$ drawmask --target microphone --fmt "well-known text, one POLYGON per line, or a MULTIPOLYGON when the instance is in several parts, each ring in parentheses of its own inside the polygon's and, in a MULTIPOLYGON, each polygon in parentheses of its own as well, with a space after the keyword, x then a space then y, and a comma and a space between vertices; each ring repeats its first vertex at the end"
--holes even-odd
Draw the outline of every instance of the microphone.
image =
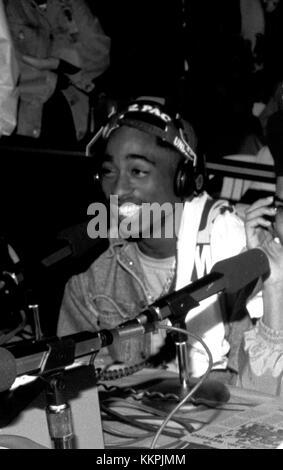
POLYGON ((268 258, 264 251, 258 248, 254 248, 246 251, 235 256, 221 261, 215 264, 212 268, 212 272, 222 273, 225 278, 225 289, 227 293, 234 294, 262 276, 269 276, 270 272, 270 266, 268 258))
POLYGON ((89 237, 87 231, 89 219, 74 226, 64 229, 58 234, 55 245, 51 247, 41 260, 40 262, 42 266, 48 268, 53 266, 62 261, 77 261, 87 256, 91 256, 93 252, 99 254, 108 247, 108 240, 100 238, 94 239, 89 237))
POLYGON ((199 305, 199 302, 221 291, 224 291, 229 294, 234 294, 262 276, 269 275, 270 271, 270 267, 267 255, 261 249, 255 248, 218 262, 213 266, 209 274, 177 291, 173 292, 158 299, 145 310, 140 313, 135 319, 128 321, 119 326, 118 334, 120 338, 153 331, 155 322, 161 321, 172 316, 176 320, 184 318, 189 310, 199 305))
POLYGON ((11 387, 15 380, 17 376, 17 367, 16 362, 14 357, 9 351, 4 348, 0 348, 0 364, 5 366, 0 366, 1 370, 0 385, 0 392, 6 391, 7 390, 11 387))
POLYGON ((4 348, 0 347, 0 392, 7 391, 12 385, 18 376, 25 375, 37 375, 44 374, 74 365, 74 367, 79 359, 78 365, 81 365, 80 359, 98 352, 104 347, 111 345, 117 335, 117 329, 111 330, 102 330, 98 332, 92 332, 86 331, 62 337, 53 337, 36 341, 25 341, 7 344, 4 348))
POLYGON ((37 260, 33 260, 28 266, 20 261, 9 266, 10 269, 0 270, 0 296, 4 291, 7 297, 8 294, 15 294, 15 289, 22 286, 36 285, 40 280, 42 275, 47 269, 55 267, 65 266, 65 263, 81 261, 94 255, 98 256, 108 247, 108 243, 107 239, 91 239, 87 233, 87 228, 88 220, 60 232, 56 240, 49 245, 45 252, 37 255, 37 260))
POLYGON ((18 375, 44 373, 72 365, 76 360, 99 351, 104 347, 111 345, 115 341, 119 341, 155 330, 156 323, 172 316, 177 317, 186 315, 189 309, 197 306, 200 301, 224 290, 228 293, 235 293, 260 277, 268 274, 270 269, 268 259, 265 253, 259 249, 253 249, 216 263, 213 267, 211 273, 177 291, 167 295, 157 300, 133 319, 125 322, 111 330, 102 330, 98 332, 82 332, 60 338, 56 337, 38 341, 26 341, 8 344, 5 349, 0 348, 0 392, 8 390, 18 375))

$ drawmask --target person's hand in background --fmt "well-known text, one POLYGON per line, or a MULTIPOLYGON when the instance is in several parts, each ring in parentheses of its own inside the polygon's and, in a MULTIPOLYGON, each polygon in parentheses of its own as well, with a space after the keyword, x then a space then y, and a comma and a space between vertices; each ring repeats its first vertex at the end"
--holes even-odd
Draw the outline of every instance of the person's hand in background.
POLYGON ((279 282, 283 282, 283 214, 282 210, 283 206, 276 203, 271 207, 274 197, 267 197, 269 198, 260 199, 251 205, 246 212, 245 226, 247 241, 247 247, 250 249, 255 248, 259 248, 263 249, 269 258, 270 266, 270 276, 266 279, 265 283, 270 285, 279 282))
POLYGON ((42 58, 38 58, 26 55, 22 55, 21 58, 24 63, 38 70, 45 71, 50 71, 58 73, 62 73, 71 74, 77 73, 80 69, 76 66, 64 60, 54 57, 42 58))
POLYGON ((245 224, 248 248, 259 248, 263 250, 268 257, 270 268, 270 274, 264 279, 263 288, 264 315, 263 320, 267 326, 277 331, 283 330, 283 317, 282 313, 283 297, 283 203, 278 202, 275 197, 275 207, 271 208, 272 198, 265 198, 257 201, 247 210, 245 224), (274 216, 274 222, 266 220, 266 216, 274 216))
POLYGON ((63 89, 67 87, 69 83, 69 76, 78 72, 79 68, 61 59, 53 57, 44 58, 38 58, 26 55, 22 55, 21 58, 22 62, 28 67, 29 72, 25 72, 26 79, 20 83, 19 88, 22 94, 33 93, 37 86, 37 96, 41 95, 44 102, 53 95, 56 87, 63 89), (42 87, 39 80, 39 86, 35 85, 35 81, 41 75, 46 87, 42 87))
POLYGON ((45 59, 33 57, 32 56, 22 55, 22 61, 28 65, 29 65, 39 70, 47 70, 56 71, 58 68, 60 63, 60 59, 52 57, 46 58, 45 59))
POLYGON ((273 196, 272 196, 258 200, 249 206, 245 213, 245 227, 247 243, 247 249, 257 248, 261 246, 264 241, 269 241, 274 237, 272 232, 273 228, 272 220, 268 219, 275 217, 276 209, 271 205, 273 202, 273 196))

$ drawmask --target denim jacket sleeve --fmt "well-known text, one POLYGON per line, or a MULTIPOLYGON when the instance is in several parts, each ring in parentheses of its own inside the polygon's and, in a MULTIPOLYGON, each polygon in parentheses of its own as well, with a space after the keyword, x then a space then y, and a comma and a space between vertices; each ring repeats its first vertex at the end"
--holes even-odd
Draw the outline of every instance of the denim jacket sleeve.
POLYGON ((71 278, 66 285, 63 299, 61 307, 57 329, 57 336, 63 336, 76 333, 79 331, 88 330, 99 330, 98 323, 98 313, 95 308, 88 290, 89 279, 84 273, 71 278))
POLYGON ((18 98, 18 92, 16 86, 19 74, 18 65, 15 54, 15 52, 4 8, 3 1, 0 0, 0 67, 1 71, 0 80, 0 137, 3 135, 10 135, 16 126, 18 98))

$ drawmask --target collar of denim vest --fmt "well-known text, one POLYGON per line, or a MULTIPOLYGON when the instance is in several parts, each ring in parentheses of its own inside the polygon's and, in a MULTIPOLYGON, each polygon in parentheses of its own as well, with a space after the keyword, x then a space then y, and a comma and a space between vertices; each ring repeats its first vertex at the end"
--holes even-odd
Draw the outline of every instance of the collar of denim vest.
POLYGON ((113 239, 113 238, 109 240, 110 244, 108 254, 108 258, 116 257, 118 263, 128 270, 138 281, 146 297, 147 295, 143 283, 143 271, 142 271, 135 246, 135 242, 130 242, 125 239, 113 239))
POLYGON ((132 258, 136 259, 136 255, 135 242, 136 241, 130 242, 126 239, 118 238, 113 238, 109 239, 109 257, 111 257, 117 255, 123 258, 129 254, 131 258, 132 258))

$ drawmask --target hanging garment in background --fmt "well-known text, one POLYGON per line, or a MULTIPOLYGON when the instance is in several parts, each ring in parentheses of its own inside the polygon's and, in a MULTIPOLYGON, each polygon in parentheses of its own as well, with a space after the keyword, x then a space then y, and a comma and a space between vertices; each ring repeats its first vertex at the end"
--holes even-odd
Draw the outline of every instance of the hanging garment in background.
MULTIPOLYGON (((95 88, 95 79, 104 73, 109 64, 110 39, 104 32, 98 18, 92 14, 86 1, 80 0, 47 0, 43 3, 36 2, 31 0, 4 0, 6 14, 17 54, 20 71, 19 88, 20 96, 19 100, 18 119, 16 133, 21 136, 40 137, 42 132, 42 121, 44 106, 56 97, 59 101, 50 107, 47 123, 52 124, 52 119, 57 120, 58 115, 63 107, 70 113, 75 131, 76 139, 81 140, 85 135, 88 129, 90 106, 90 96, 95 88), (44 61, 51 62, 48 66, 44 61)), ((61 120, 65 122, 65 114, 61 120)), ((63 128, 59 119, 59 127, 63 128)))
POLYGON ((0 0, 0 68, 1 72, 0 77, 0 136, 5 135, 10 135, 13 131, 16 125, 18 96, 16 87, 18 76, 18 65, 15 57, 13 45, 6 17, 2 0, 0 0))
POLYGON ((249 40, 251 43, 251 50, 254 55, 257 41, 259 37, 264 35, 265 31, 265 24, 264 11, 260 0, 240 0, 241 22, 241 34, 243 38, 249 40))

